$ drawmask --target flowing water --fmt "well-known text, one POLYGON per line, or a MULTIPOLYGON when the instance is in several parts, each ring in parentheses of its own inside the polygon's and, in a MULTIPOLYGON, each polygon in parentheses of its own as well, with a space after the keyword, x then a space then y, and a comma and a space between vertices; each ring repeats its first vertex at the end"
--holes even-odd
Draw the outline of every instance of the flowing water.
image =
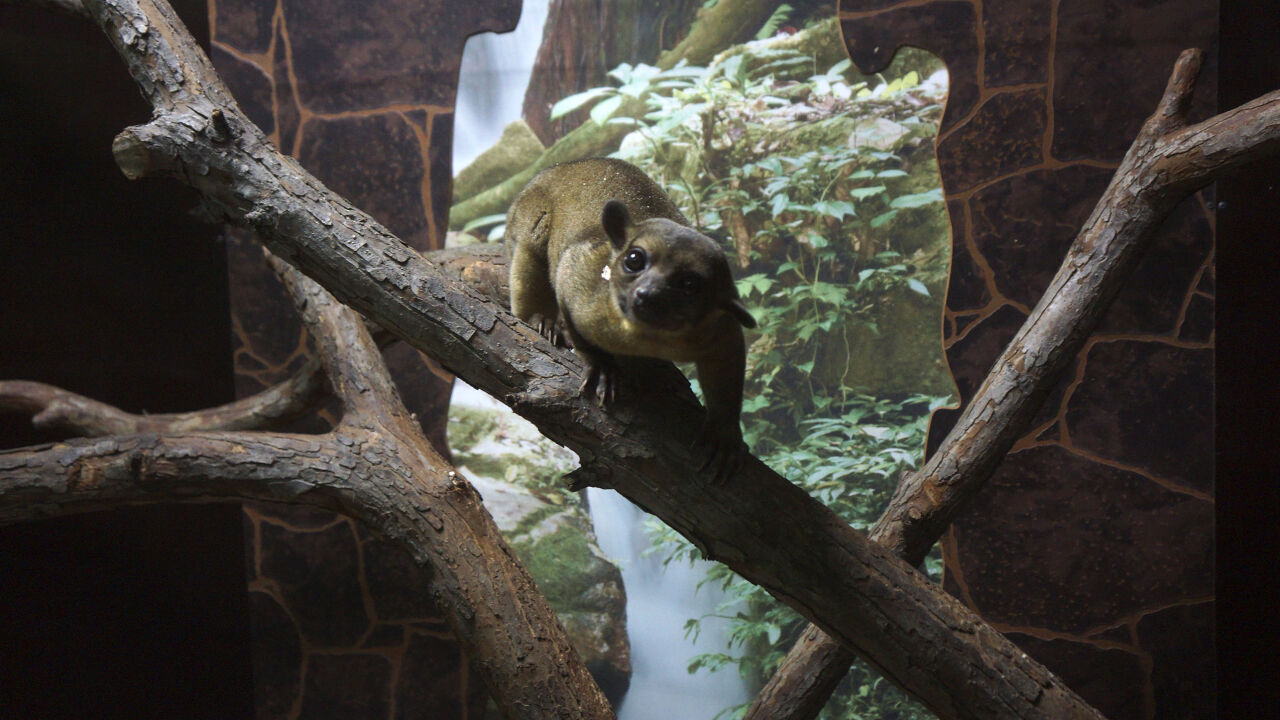
MULTIPOLYGON (((684 634, 685 621, 712 612, 722 598, 718 589, 709 586, 696 590, 710 563, 675 562, 664 568, 660 556, 643 556, 651 544, 644 529, 645 513, 613 491, 588 490, 588 501, 601 548, 620 566, 627 595, 627 623, 633 669, 630 689, 620 709, 619 720, 710 720, 722 709, 746 701, 746 686, 732 668, 713 674, 703 671, 691 676, 686 669, 694 654, 725 651, 726 631, 722 621, 707 620, 695 646, 684 634)), ((547 15, 548 0, 525 0, 518 28, 507 34, 482 33, 468 39, 462 61, 455 116, 453 166, 456 172, 497 141, 504 126, 520 117, 522 101, 547 15)), ((480 393, 457 381, 453 397, 467 397, 472 405, 480 393)))
POLYGON ((651 544, 644 527, 646 514, 614 491, 591 488, 587 491, 591 516, 601 549, 620 566, 627 595, 627 619, 633 670, 631 685, 618 713, 619 720, 711 720, 720 710, 747 701, 747 687, 733 669, 689 674, 686 668, 695 654, 725 651, 726 622, 715 618, 704 621, 696 644, 685 637, 684 624, 687 619, 712 613, 723 598, 719 588, 709 584, 698 590, 697 585, 705 576, 710 563, 675 561, 664 567, 659 554, 643 555, 651 544))
POLYGON ((549 0, 523 0, 523 9, 517 26, 512 32, 500 34, 486 32, 470 36, 465 45, 459 75, 459 86, 455 105, 454 138, 452 160, 455 173, 468 165, 482 152, 495 144, 499 138, 503 127, 521 116, 522 104, 547 15, 549 0))

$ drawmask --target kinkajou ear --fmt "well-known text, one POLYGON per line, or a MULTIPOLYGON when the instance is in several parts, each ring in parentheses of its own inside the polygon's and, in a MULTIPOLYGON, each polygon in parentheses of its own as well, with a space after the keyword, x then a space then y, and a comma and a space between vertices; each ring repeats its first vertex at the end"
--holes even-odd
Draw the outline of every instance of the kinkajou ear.
POLYGON ((602 214, 602 225, 615 250, 621 250, 628 244, 626 230, 630 223, 629 213, 624 203, 614 199, 607 202, 604 207, 602 214))
POLYGON ((730 313, 742 326, 753 329, 757 326, 757 322, 739 298, 734 297, 730 300, 727 308, 730 313))

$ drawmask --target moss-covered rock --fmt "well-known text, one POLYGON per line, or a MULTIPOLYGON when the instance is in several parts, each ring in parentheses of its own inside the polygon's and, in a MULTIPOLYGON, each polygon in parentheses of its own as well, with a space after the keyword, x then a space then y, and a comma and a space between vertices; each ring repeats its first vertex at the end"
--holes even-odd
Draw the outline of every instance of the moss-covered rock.
POLYGON ((587 511, 577 495, 566 491, 560 478, 577 464, 573 454, 544 439, 531 425, 509 411, 455 404, 450 410, 448 433, 456 462, 483 497, 487 509, 556 612, 572 642, 607 696, 616 703, 626 691, 630 677, 630 655, 625 623, 625 596, 620 573, 598 547, 587 511))
POLYGON ((522 120, 517 120, 505 126, 498 142, 475 158, 468 166, 457 173, 452 185, 452 203, 471 197, 481 191, 499 184, 520 170, 535 162, 545 149, 531 128, 522 120))

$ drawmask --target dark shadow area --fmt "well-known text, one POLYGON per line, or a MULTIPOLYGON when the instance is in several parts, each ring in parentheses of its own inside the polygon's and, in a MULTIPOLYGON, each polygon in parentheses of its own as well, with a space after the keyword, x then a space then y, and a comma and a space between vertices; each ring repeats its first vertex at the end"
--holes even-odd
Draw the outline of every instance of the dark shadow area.
MULTIPOLYGON (((118 405, 126 410, 158 412, 193 409, 229 401, 232 387, 226 260, 217 229, 192 218, 196 195, 172 180, 129 182, 116 167, 110 151, 113 136, 130 124, 146 122, 151 115, 119 58, 99 29, 84 21, 47 11, 2 6, 0 12, 0 205, 4 257, 0 264, 0 378, 42 380, 118 405)), ((242 520, 238 504, 134 508, 0 527, 0 718, 249 718, 253 712, 242 520)), ((0 415, 0 447, 15 447, 57 439, 32 430, 27 417, 0 415)), ((208 38, 207 9, 203 0, 174 3, 197 37, 208 38)))
MULTIPOLYGON (((1275 296, 1280 270, 1276 208, 1280 201, 1280 169, 1274 157, 1253 164, 1219 184, 1217 283, 1216 457, 1218 577, 1219 718, 1262 717, 1273 711, 1280 699, 1280 691, 1271 675, 1280 655, 1276 643, 1280 627, 1275 611, 1280 599, 1274 579, 1280 541, 1280 500, 1274 480, 1279 462, 1275 415, 1280 396, 1275 353, 1280 344, 1280 306, 1275 296)), ((1226 110, 1280 87, 1280 54, 1275 53, 1275 38, 1280 31, 1280 15, 1272 3, 1223 2, 1221 10, 1221 66, 1219 106, 1226 110)))

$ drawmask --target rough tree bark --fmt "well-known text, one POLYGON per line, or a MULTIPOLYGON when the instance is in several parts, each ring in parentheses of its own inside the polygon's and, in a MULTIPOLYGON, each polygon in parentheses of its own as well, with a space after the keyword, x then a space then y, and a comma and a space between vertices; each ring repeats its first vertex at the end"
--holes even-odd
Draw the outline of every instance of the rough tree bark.
MULTIPOLYGON (((577 482, 613 487, 681 532, 709 555, 770 590, 843 643, 855 648, 942 717, 1099 717, 1047 671, 884 548, 870 543, 806 494, 752 459, 730 483, 712 486, 695 472, 700 457, 686 445, 703 414, 682 378, 670 366, 647 366, 642 393, 634 380, 623 386, 616 409, 608 414, 576 397, 582 365, 463 283, 451 279, 275 150, 243 115, 167 6, 140 0, 105 0, 85 4, 117 47, 156 113, 151 123, 123 131, 114 144, 117 161, 129 177, 169 174, 201 190, 209 206, 228 221, 256 228, 272 250, 320 282, 342 300, 433 357, 468 382, 508 402, 549 437, 577 451, 582 460, 577 482)), ((233 457, 166 451, 158 461, 146 452, 119 455, 121 443, 147 444, 147 435, 76 445, 70 461, 89 463, 93 471, 54 479, 61 492, 94 494, 161 468, 177 494, 216 491, 196 488, 200 476, 214 482, 218 466, 244 464, 233 457)), ((430 516, 431 503, 418 498, 389 498, 343 474, 352 483, 332 500, 357 517, 430 516)), ((20 484, 40 479, 49 448, 2 456, 0 482, 20 484)), ((290 447, 283 451, 302 478, 316 477, 312 451, 290 447)), ((5 512, 22 513, 35 489, 0 495, 5 512)), ((275 482, 276 491, 323 492, 330 486, 275 482)), ((1278 97, 1253 114, 1270 113, 1269 142, 1274 146, 1278 97)), ((545 640, 512 651, 527 665, 545 640)), ((393 534, 418 554, 425 539, 393 534)), ((575 704, 554 710, 540 701, 547 714, 511 715, 557 717, 575 704)), ((459 609, 464 633, 477 615, 459 609)), ((227 490, 252 495, 252 487, 227 490)))
MULTIPOLYGON (((1280 91, 1190 127, 1186 118, 1203 53, 1188 49, 1179 57, 1157 109, 1145 123, 1038 304, 998 359, 950 432, 921 469, 905 478, 868 536, 916 567, 959 512, 990 478, 1016 440, 1025 433, 1048 392, 1091 333, 1138 262, 1159 223, 1183 198, 1244 161, 1280 151, 1280 91)), ((812 624, 806 629, 746 714, 747 720, 805 720, 816 717, 856 656, 812 624)))
POLYGON ((125 504, 216 498, 244 498, 312 504, 356 518, 378 534, 407 548, 429 578, 430 592, 505 715, 511 718, 613 718, 612 712, 531 577, 516 560, 474 489, 434 451, 416 421, 403 406, 377 347, 360 317, 292 267, 275 262, 317 346, 317 357, 289 381, 250 398, 209 411, 176 415, 137 416, 36 383, 0 382, 0 405, 22 406, 50 427, 114 436, 103 440, 77 440, 0 453, 0 523, 125 504), (311 406, 331 388, 343 405, 342 421, 326 435, 228 431, 232 428, 264 428, 280 421, 279 408, 292 411, 311 406))

